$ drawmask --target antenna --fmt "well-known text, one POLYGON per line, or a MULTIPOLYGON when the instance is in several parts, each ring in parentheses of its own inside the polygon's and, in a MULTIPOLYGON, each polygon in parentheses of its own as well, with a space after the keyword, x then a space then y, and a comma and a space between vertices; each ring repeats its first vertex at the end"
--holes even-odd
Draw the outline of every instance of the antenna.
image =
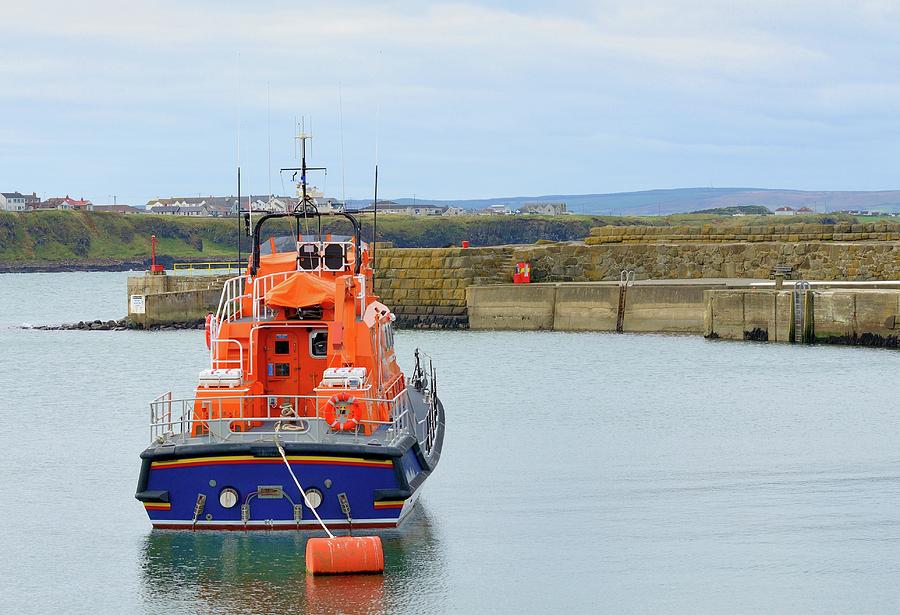
POLYGON ((372 253, 372 269, 373 289, 376 275, 375 259, 377 239, 377 206, 378 200, 377 196, 378 192, 378 167, 377 160, 376 158, 374 181, 374 198, 373 209, 374 213, 373 218, 373 230, 372 253))
POLYGON ((268 164, 267 168, 268 174, 268 190, 270 201, 272 197, 271 157, 271 124, 270 101, 270 83, 267 81, 267 135, 268 157, 268 164))
MULTIPOLYGON (((375 259, 377 239, 377 210, 378 200, 377 196, 378 188, 378 160, 379 125, 380 105, 380 98, 376 98, 375 135, 375 164, 374 187, 373 218, 372 258, 373 282, 373 290, 376 277, 376 263, 375 259)), ((383 72, 381 69, 381 50, 379 50, 379 75, 383 72)))
POLYGON ((240 52, 236 53, 236 114, 237 118, 236 135, 237 184, 237 208, 236 217, 238 234, 237 232, 238 270, 240 272, 240 263, 242 260, 241 235, 241 187, 240 136, 241 118, 240 107, 240 52))
POLYGON ((342 87, 339 81, 339 115, 341 159, 341 182, 342 186, 341 197, 342 204, 346 210, 345 176, 344 140, 343 123, 342 100, 342 87))

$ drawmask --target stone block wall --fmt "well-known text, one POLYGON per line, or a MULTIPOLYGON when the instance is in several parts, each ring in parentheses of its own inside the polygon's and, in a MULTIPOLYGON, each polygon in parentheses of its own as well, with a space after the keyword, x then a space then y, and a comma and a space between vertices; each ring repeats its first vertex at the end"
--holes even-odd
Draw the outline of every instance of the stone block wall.
POLYGON ((489 248, 413 248, 409 249, 383 248, 376 251, 376 274, 375 291, 382 301, 395 312, 398 327, 431 328, 466 328, 468 324, 466 304, 466 288, 473 284, 493 284, 511 282, 512 271, 509 265, 512 249, 508 247, 489 248))
POLYGON ((638 279, 759 278, 769 278, 775 266, 784 265, 794 268, 793 277, 817 280, 837 280, 860 281, 900 279, 900 241, 850 242, 802 241, 797 242, 671 243, 630 243, 586 245, 574 243, 562 243, 539 246, 523 246, 513 250, 511 262, 525 260, 532 263, 532 281, 537 282, 577 282, 607 280, 617 280, 623 268, 633 270, 638 279))
POLYGON ((754 242, 858 241, 900 241, 900 223, 882 222, 862 224, 839 223, 835 224, 808 224, 804 223, 737 226, 722 226, 718 225, 653 227, 647 226, 606 226, 593 228, 585 243, 591 245, 619 243, 694 242, 709 243, 754 242))

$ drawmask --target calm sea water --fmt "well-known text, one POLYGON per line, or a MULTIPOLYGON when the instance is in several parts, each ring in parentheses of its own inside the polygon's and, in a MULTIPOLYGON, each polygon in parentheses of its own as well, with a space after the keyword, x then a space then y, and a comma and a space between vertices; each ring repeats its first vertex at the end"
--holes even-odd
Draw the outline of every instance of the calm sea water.
POLYGON ((448 425, 442 464, 426 484, 418 510, 400 530, 385 532, 385 577, 307 578, 303 567, 304 537, 294 533, 176 533, 151 531, 141 505, 133 499, 140 453, 147 441, 148 400, 162 391, 189 392, 205 359, 202 332, 48 332, 17 329, 16 325, 121 317, 125 307, 125 273, 0 274, 0 387, 7 401, 2 415, 0 477, 0 610, 11 613, 284 613, 669 612, 682 613, 829 612, 884 613, 900 609, 900 378, 900 353, 881 350, 713 342, 691 337, 548 333, 400 332, 396 341, 407 364, 416 345, 428 350, 437 363, 448 425))

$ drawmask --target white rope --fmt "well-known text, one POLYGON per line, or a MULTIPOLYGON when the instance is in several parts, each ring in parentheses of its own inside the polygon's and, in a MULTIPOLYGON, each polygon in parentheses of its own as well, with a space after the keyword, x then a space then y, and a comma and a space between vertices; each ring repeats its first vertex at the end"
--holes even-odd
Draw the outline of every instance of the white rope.
POLYGON ((319 523, 330 538, 334 538, 334 535, 323 522, 316 510, 310 503, 306 495, 305 491, 300 484, 293 470, 290 465, 276 434, 274 440, 275 444, 293 480, 301 494, 307 506, 313 513, 319 523))

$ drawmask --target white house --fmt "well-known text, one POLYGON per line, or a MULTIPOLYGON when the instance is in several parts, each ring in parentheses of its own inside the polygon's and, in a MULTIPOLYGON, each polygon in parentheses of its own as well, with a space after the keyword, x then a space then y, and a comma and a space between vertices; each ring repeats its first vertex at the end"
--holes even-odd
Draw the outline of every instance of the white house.
POLYGON ((519 213, 526 214, 551 215, 551 216, 567 214, 567 210, 566 203, 562 202, 536 202, 523 204, 519 210, 519 213))
POLYGON ((0 193, 0 209, 7 211, 17 211, 15 212, 25 211, 26 207, 26 196, 17 192, 10 193, 0 193))
POLYGON ((779 208, 775 209, 775 215, 788 216, 792 216, 796 214, 796 211, 792 208, 788 206, 784 206, 779 208))

